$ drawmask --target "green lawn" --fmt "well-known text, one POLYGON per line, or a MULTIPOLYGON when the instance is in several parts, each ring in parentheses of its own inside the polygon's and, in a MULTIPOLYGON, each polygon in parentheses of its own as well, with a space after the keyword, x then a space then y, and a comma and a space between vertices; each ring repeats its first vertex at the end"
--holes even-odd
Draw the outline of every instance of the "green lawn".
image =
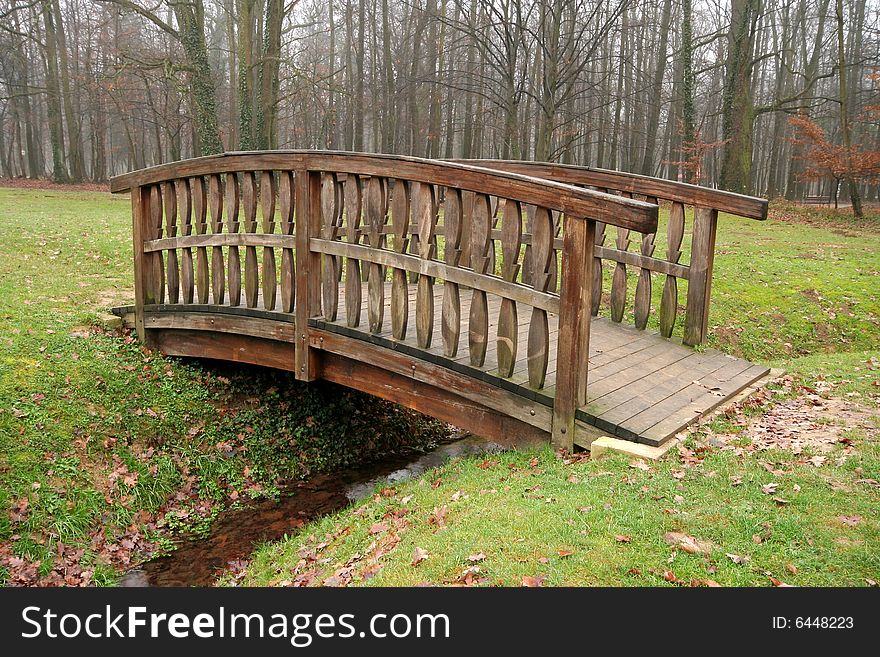
MULTIPOLYGON (((548 450, 460 461, 305 528, 303 533, 259 550, 243 581, 247 583, 311 582, 384 584, 451 583, 520 584, 524 576, 551 584, 663 584, 666 570, 683 582, 711 580, 724 584, 770 584, 767 574, 791 584, 862 584, 880 578, 876 480, 880 479, 876 417, 846 430, 818 468, 807 461, 813 452, 751 451, 746 423, 767 413, 776 401, 818 394, 876 409, 878 392, 880 236, 876 228, 826 213, 781 207, 767 223, 721 217, 709 343, 728 352, 786 368, 795 375, 771 398, 714 420, 689 439, 694 456, 675 454, 646 470, 621 459, 564 463, 548 450), (677 531, 705 542, 709 555, 673 551, 663 536, 677 531), (719 434, 727 436, 728 449, 700 446, 719 434), (412 565, 417 547, 427 551, 428 557, 412 565), (779 484, 773 493, 761 492, 768 483, 779 484)), ((101 193, 0 189, 0 507, 0 582, 8 584, 108 584, 143 555, 170 548, 180 531, 203 531, 224 506, 276 492, 279 480, 336 468, 392 450, 433 443, 443 428, 390 405, 327 385, 301 385, 279 373, 166 358, 143 351, 133 339, 105 326, 102 312, 131 299, 129 200, 101 193)), ((833 414, 815 418, 831 426, 838 421, 833 414)))

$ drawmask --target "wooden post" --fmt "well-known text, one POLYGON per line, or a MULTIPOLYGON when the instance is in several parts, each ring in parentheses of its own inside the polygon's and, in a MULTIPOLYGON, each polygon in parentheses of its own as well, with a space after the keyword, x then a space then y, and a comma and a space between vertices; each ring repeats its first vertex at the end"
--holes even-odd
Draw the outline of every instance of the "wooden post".
POLYGON ((320 236, 321 220, 321 172, 314 172, 303 169, 295 171, 295 197, 296 211, 294 231, 296 248, 295 285, 295 323, 297 336, 295 353, 296 365, 296 379, 307 381, 315 380, 319 376, 317 358, 317 351, 309 347, 309 318, 321 315, 321 255, 310 250, 310 238, 320 236))
POLYGON ((133 230, 133 243, 135 298, 135 326, 139 340, 146 345, 151 347, 145 327, 144 306, 154 304, 158 302, 155 260, 154 253, 144 253, 144 242, 152 238, 151 222, 152 218, 151 207, 150 188, 137 186, 130 190, 131 195, 133 230))
POLYGON ((709 304, 710 300, 715 248, 718 211, 716 209, 695 207, 691 257, 688 286, 686 314, 683 341, 686 345, 695 346, 701 344, 707 338, 709 304))
POLYGON ((566 217, 564 223, 562 277, 560 292, 559 330, 557 360, 557 374, 552 426, 552 444, 557 448, 572 450, 575 430, 575 415, 578 407, 586 403, 590 329, 594 264, 593 251, 597 223, 589 219, 566 217))

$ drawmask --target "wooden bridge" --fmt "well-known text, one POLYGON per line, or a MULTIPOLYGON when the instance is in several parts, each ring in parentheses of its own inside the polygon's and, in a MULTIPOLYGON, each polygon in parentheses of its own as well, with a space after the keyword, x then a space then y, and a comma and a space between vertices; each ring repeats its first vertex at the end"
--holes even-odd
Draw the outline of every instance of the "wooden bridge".
POLYGON ((111 181, 112 192, 131 191, 136 304, 117 311, 147 345, 168 354, 246 362, 290 371, 300 380, 326 379, 411 407, 483 436, 510 439, 550 438, 559 447, 587 446, 601 434, 657 445, 768 373, 768 368, 710 350, 694 350, 706 339, 718 212, 766 219, 767 201, 655 178, 572 166, 506 161, 454 162, 369 154, 301 151, 218 154, 120 175, 111 181))

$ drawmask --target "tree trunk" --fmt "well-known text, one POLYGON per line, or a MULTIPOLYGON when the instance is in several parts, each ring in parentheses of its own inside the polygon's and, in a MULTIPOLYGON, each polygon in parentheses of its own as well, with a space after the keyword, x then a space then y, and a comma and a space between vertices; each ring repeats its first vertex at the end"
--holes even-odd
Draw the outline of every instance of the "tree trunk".
POLYGON ((844 34, 844 17, 843 0, 836 0, 837 43, 838 47, 838 67, 840 115, 840 121, 843 143, 846 154, 846 164, 847 172, 845 177, 852 206, 854 216, 860 218, 864 217, 859 190, 852 169, 852 155, 851 132, 848 103, 847 88, 847 81, 848 73, 846 65, 844 34))

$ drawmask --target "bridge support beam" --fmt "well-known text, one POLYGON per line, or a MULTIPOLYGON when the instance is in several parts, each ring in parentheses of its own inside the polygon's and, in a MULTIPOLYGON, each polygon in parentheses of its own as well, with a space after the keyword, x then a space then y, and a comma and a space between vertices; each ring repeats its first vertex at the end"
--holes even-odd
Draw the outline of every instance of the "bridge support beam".
POLYGON ((718 213, 716 209, 698 207, 694 208, 694 223, 685 321, 683 343, 690 346, 702 344, 706 339, 708 331, 708 318, 714 260, 718 213))
POLYGON ((297 336, 295 354, 295 375, 298 380, 311 381, 320 378, 318 352, 310 347, 309 318, 319 316, 321 312, 321 255, 310 250, 310 238, 320 236, 321 208, 321 180, 320 173, 301 169, 295 171, 296 272, 296 287, 295 320, 297 336))
POLYGON ((586 403, 586 399, 593 278, 592 271, 594 265, 593 250, 597 223, 593 220, 566 216, 564 222, 563 248, 566 255, 563 259, 560 292, 559 332, 557 358, 557 376, 551 435, 554 447, 572 451, 575 434, 575 415, 578 408, 586 403))

